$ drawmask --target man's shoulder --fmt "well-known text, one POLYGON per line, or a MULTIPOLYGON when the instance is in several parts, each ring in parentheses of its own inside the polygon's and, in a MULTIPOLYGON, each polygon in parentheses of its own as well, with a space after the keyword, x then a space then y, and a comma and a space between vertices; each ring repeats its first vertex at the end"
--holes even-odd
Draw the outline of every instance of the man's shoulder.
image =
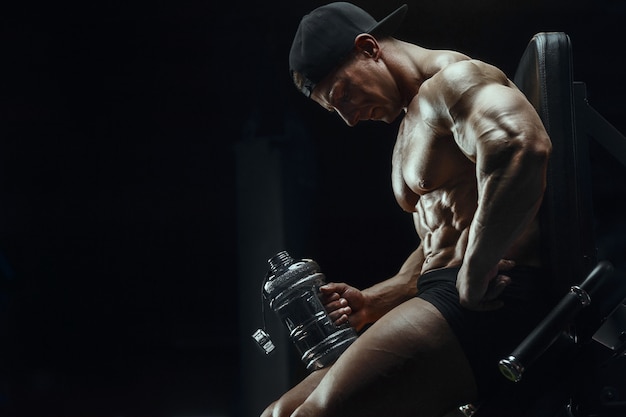
POLYGON ((447 65, 422 84, 417 96, 417 100, 413 100, 409 106, 409 112, 421 113, 423 118, 425 114, 430 114, 431 118, 445 118, 449 116, 451 109, 468 111, 475 104, 480 92, 487 91, 483 88, 496 84, 510 87, 511 83, 503 72, 496 67, 479 60, 467 59, 451 63, 447 65), (433 111, 426 112, 425 108, 433 111))
POLYGON ((508 85, 509 81, 506 75, 498 68, 492 65, 476 59, 468 59, 452 62, 444 67, 430 78, 424 85, 424 93, 438 95, 440 94, 451 95, 463 94, 477 87, 489 84, 495 84, 508 85))
POLYGON ((435 76, 439 78, 443 81, 455 83, 460 82, 496 82, 501 83, 507 81, 507 76, 498 68, 481 60, 473 59, 468 59, 450 63, 442 68, 435 76))
POLYGON ((459 52, 451 50, 431 50, 429 58, 431 62, 431 71, 435 73, 450 65, 457 63, 467 61, 472 59, 468 56, 459 52))

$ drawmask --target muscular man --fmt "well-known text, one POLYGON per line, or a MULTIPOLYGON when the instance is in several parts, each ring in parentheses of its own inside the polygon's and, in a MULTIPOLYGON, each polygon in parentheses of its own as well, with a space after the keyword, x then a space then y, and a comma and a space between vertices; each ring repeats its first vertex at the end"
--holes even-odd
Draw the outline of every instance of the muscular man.
POLYGON ((331 367, 314 372, 266 409, 262 417, 388 416, 393 417, 443 416, 464 404, 476 403, 494 394, 506 380, 498 374, 497 361, 515 347, 542 316, 549 302, 543 297, 546 275, 541 271, 536 215, 542 199, 551 144, 537 112, 500 69, 453 51, 428 49, 390 37, 406 13, 406 5, 379 22, 355 5, 339 2, 320 7, 302 18, 289 55, 294 84, 308 97, 352 126, 363 120, 378 120, 390 123, 403 115, 393 153, 392 184, 398 204, 411 214, 421 242, 395 276, 363 291, 342 283, 330 283, 322 289, 330 314, 338 324, 347 321, 358 330, 373 322, 331 367))

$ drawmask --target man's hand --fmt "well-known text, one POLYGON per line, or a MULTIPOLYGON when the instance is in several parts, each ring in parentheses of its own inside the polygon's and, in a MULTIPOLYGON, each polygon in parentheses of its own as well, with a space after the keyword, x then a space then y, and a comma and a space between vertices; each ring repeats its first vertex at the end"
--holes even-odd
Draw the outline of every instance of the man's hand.
POLYGON ((510 284, 511 280, 508 276, 500 274, 501 271, 506 271, 512 269, 515 265, 514 261, 502 259, 483 277, 471 277, 463 264, 458 274, 456 287, 459 293, 461 305, 468 309, 478 311, 488 311, 498 309, 503 306, 503 301, 499 300, 498 298, 505 288, 510 284))
POLYGON ((332 283, 332 282, 320 287, 321 294, 320 298, 325 308, 335 325, 341 325, 347 323, 358 331, 367 323, 365 311, 365 297, 361 291, 344 283, 332 283))

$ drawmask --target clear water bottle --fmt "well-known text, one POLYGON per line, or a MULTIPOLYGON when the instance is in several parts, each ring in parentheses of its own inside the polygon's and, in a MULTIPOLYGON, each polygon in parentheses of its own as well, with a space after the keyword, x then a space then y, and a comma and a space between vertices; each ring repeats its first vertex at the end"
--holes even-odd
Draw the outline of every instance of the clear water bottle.
POLYGON ((294 260, 286 251, 281 251, 268 260, 270 269, 263 288, 265 298, 269 301, 269 305, 276 313, 288 329, 290 339, 297 349, 306 368, 311 371, 325 367, 333 363, 357 337, 356 331, 348 325, 336 326, 328 315, 319 297, 319 287, 326 283, 324 274, 320 272, 319 264, 309 259, 294 260))

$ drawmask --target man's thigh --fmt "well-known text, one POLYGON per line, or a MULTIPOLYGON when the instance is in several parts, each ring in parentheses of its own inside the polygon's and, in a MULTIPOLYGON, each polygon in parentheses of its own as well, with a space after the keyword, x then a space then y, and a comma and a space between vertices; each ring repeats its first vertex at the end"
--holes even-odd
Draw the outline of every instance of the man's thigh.
POLYGON ((444 318, 430 303, 415 297, 393 310, 364 332, 330 369, 313 392, 296 412, 295 416, 334 417, 358 417, 391 415, 395 417, 440 416, 459 406, 473 401, 476 394, 475 382, 468 362, 458 342, 444 318))

